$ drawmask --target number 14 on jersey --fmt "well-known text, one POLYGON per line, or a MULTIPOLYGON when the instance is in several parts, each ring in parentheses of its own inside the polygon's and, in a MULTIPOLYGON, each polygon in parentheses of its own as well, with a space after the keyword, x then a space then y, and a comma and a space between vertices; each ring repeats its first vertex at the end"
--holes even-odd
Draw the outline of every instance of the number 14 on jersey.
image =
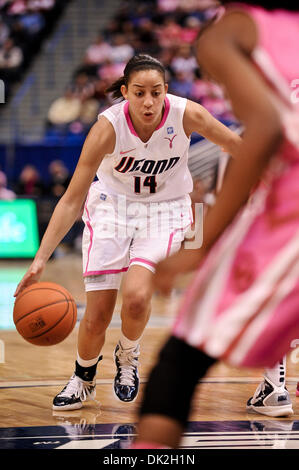
POLYGON ((149 176, 144 178, 143 183, 142 182, 142 178, 138 176, 135 176, 134 179, 134 190, 136 194, 140 194, 141 190, 141 185, 142 183, 144 187, 149 187, 149 192, 151 193, 155 193, 157 185, 156 178, 155 176, 149 176))

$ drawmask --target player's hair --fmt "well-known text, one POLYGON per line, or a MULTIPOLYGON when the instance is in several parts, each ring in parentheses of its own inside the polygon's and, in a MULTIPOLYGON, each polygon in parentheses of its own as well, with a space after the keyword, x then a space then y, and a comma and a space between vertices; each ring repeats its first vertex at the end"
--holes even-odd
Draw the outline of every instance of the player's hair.
POLYGON ((145 54, 139 54, 132 57, 128 62, 125 67, 123 76, 118 79, 109 86, 105 91, 107 93, 112 93, 113 100, 114 99, 122 98, 121 87, 123 84, 127 87, 131 76, 133 72, 144 70, 157 70, 162 76, 165 83, 165 69, 162 63, 157 59, 149 55, 145 54))
MULTIPOLYGON (((250 5, 259 6, 263 7, 264 9, 269 10, 281 9, 291 11, 299 11, 299 6, 297 2, 293 0, 241 0, 237 0, 237 3, 241 3, 250 5)), ((224 5, 231 3, 233 3, 232 0, 221 0, 221 3, 224 5)))

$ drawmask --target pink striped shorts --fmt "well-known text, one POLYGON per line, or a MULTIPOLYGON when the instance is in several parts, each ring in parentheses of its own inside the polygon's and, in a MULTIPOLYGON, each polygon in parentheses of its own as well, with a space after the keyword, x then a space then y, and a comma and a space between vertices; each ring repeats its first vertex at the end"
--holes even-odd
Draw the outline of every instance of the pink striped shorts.
POLYGON ((179 249, 192 222, 191 200, 189 196, 174 200, 164 201, 160 203, 126 200, 125 196, 108 193, 106 188, 97 180, 91 187, 87 197, 83 214, 85 225, 82 244, 83 262, 83 274, 86 291, 112 289, 119 289, 123 274, 133 265, 139 265, 154 272, 156 263, 179 249))
POLYGON ((292 341, 299 337, 299 162, 286 167, 272 179, 270 186, 258 189, 250 201, 216 243, 198 270, 183 297, 172 333, 192 346, 201 349, 210 356, 226 361, 234 366, 255 367, 272 367, 292 346, 292 341))

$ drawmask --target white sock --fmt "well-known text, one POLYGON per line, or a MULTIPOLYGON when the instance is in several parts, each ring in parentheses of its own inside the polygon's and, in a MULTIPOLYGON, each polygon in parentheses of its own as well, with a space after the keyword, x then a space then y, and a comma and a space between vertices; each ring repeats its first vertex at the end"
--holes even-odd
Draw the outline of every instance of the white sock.
POLYGON ((98 361, 100 355, 94 358, 89 360, 85 360, 80 357, 78 351, 77 354, 77 361, 80 366, 85 368, 90 367, 96 364, 98 361))
POLYGON ((280 361, 272 368, 265 369, 265 371, 264 376, 267 378, 278 387, 283 386, 285 386, 286 365, 286 357, 285 355, 281 361, 280 361))
POLYGON ((140 341, 140 338, 139 338, 136 340, 131 340, 124 336, 124 335, 121 331, 120 339, 120 343, 123 349, 135 349, 138 345, 140 341))

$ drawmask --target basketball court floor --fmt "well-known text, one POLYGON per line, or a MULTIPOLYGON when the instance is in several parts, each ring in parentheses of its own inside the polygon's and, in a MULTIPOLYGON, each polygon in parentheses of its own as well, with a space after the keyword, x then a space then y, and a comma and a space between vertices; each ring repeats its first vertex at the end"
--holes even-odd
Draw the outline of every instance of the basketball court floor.
MULTIPOLYGON (((127 447, 136 433, 136 414, 148 375, 157 353, 168 333, 183 288, 188 279, 183 279, 169 300, 155 294, 152 304, 152 316, 142 339, 140 362, 141 389, 138 399, 133 403, 126 404, 117 400, 112 393, 114 370, 113 352, 119 336, 121 292, 109 331, 103 353, 104 358, 98 368, 96 401, 86 403, 81 410, 55 413, 52 409, 52 399, 62 388, 73 372, 78 324, 68 338, 56 346, 40 347, 29 344, 16 332, 12 321, 13 295, 16 285, 29 265, 29 261, 9 262, 0 261, 0 450, 9 449, 119 449, 127 447)), ((299 359, 294 351, 288 358, 287 384, 293 403, 294 415, 286 418, 272 418, 246 412, 246 402, 255 390, 262 376, 262 369, 239 370, 220 363, 214 366, 197 388, 192 413, 181 443, 182 449, 290 449, 299 449, 299 399, 295 395, 296 384, 299 377, 299 369, 296 364, 299 359)), ((79 255, 67 254, 49 262, 42 280, 56 282, 62 285, 72 293, 78 306, 78 319, 83 316, 85 297, 81 275, 81 259, 79 255)))

